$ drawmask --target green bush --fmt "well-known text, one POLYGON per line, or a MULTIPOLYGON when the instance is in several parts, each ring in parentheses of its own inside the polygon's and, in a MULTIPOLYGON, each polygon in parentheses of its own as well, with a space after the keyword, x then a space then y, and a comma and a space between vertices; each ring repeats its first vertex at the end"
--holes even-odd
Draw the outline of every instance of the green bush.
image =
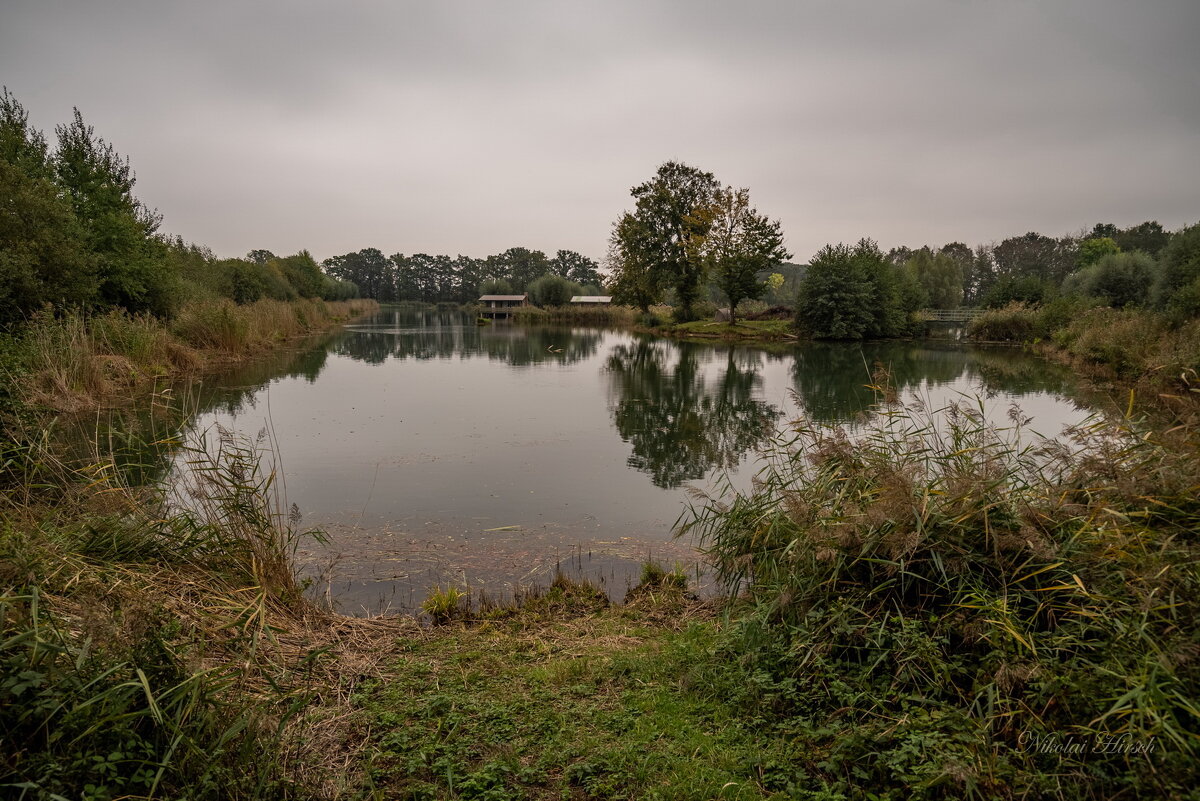
POLYGON ((1068 277, 1064 283, 1063 290, 1064 294, 1099 298, 1109 305, 1119 308, 1129 305, 1145 306, 1149 300, 1157 269, 1154 259, 1143 253, 1136 252, 1106 255, 1068 277))
POLYGON ((1200 286, 1196 283, 1200 281, 1200 222, 1172 234, 1168 244, 1159 254, 1159 270, 1153 293, 1155 305, 1170 312, 1177 318, 1194 317, 1200 310, 1200 286))
POLYGON ((530 283, 526 289, 530 301, 539 307, 555 307, 567 305, 573 296, 580 294, 581 289, 579 285, 561 276, 550 274, 546 274, 530 283))

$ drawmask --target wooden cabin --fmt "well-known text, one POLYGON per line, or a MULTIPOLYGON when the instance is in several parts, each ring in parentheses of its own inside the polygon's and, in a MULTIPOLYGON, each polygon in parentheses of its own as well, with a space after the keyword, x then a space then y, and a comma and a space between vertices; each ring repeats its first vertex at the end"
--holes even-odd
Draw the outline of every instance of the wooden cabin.
POLYGON ((528 305, 527 294, 519 295, 482 295, 479 299, 481 316, 492 319, 502 319, 510 317, 514 309, 528 305))

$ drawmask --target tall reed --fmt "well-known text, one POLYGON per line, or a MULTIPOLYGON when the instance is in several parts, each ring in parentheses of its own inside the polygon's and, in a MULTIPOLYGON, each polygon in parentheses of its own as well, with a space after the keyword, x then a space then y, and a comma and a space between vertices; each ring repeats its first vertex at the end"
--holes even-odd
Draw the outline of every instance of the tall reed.
POLYGON ((1137 420, 1095 420, 1060 441, 1030 439, 1016 410, 1007 429, 989 424, 978 405, 941 409, 879 408, 875 426, 862 434, 802 423, 770 449, 768 463, 749 492, 722 491, 699 499, 680 530, 698 535, 724 582, 743 595, 728 648, 748 671, 747 701, 765 710, 810 749, 804 764, 831 792, 858 786, 923 798, 1000 797, 1096 798, 1124 792, 1168 797, 1195 785, 1200 744, 1200 642, 1194 622, 1200 614, 1200 443, 1194 430, 1163 433, 1137 420), (1052 747, 1086 742, 1086 753, 1052 747), (1123 742, 1097 757, 1093 745, 1123 742))

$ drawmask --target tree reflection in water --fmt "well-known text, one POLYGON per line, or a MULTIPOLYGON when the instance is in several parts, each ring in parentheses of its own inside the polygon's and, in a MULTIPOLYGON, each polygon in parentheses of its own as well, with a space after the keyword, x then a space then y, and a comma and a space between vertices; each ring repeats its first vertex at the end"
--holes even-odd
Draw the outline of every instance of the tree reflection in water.
POLYGON ((369 324, 348 329, 335 345, 335 353, 370 364, 381 364, 389 360, 413 360, 486 358, 519 367, 546 363, 573 364, 594 356, 602 338, 597 330, 531 327, 502 323, 480 327, 475 325, 473 317, 454 312, 434 312, 415 317, 410 313, 394 312, 390 320, 377 318, 369 324))
POLYGON ((623 440, 633 445, 627 464, 649 475, 656 486, 667 489, 676 488, 684 482, 703 478, 712 468, 733 468, 745 454, 771 433, 782 412, 776 407, 754 397, 762 382, 758 369, 759 353, 728 349, 723 373, 714 384, 707 382, 699 361, 701 346, 643 339, 614 347, 605 367, 610 380, 610 404, 615 426, 623 440))
POLYGON ((882 368, 892 388, 901 393, 918 391, 924 388, 952 383, 964 377, 978 381, 985 393, 1003 392, 1020 395, 1036 392, 1065 393, 1069 385, 1065 371, 1047 362, 1032 359, 1019 351, 970 348, 959 345, 940 346, 927 343, 903 341, 868 343, 853 347, 844 343, 807 343, 795 351, 792 369, 793 383, 797 399, 808 419, 818 422, 841 423, 854 421, 877 401, 872 386, 877 368, 882 368))

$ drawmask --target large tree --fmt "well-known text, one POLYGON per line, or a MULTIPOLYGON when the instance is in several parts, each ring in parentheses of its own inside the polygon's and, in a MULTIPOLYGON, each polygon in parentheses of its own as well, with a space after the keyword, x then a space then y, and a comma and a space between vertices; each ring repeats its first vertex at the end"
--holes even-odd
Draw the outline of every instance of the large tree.
POLYGON ((1035 279, 1055 287, 1059 286, 1064 278, 1075 270, 1076 264, 1076 242, 1068 237, 1057 239, 1045 236, 1035 232, 1030 232, 1022 236, 1005 239, 993 249, 992 254, 999 277, 1013 279, 1035 279))
POLYGON ((705 241, 704 252, 707 265, 716 284, 728 297, 730 305, 730 324, 736 324, 736 308, 743 299, 757 299, 765 291, 765 285, 757 275, 792 257, 784 247, 780 221, 771 221, 750 205, 748 189, 727 187, 716 193, 710 229, 705 241))
POLYGON ((607 260, 608 266, 613 273, 612 288, 614 300, 618 303, 637 307, 647 313, 650 306, 660 302, 663 296, 666 276, 656 260, 656 250, 650 243, 652 236, 646 223, 627 211, 613 226, 607 260))
POLYGON ((558 250, 555 256, 550 262, 550 271, 580 285, 599 285, 603 282, 598 269, 599 265, 593 260, 574 251, 566 250, 558 250))
POLYGON ((633 214, 641 225, 644 234, 643 249, 656 271, 661 271, 675 290, 677 306, 676 315, 677 320, 693 319, 695 306, 704 284, 705 268, 703 245, 712 223, 716 197, 721 188, 713 174, 679 162, 667 162, 659 167, 652 179, 630 189, 637 205, 633 214))
POLYGON ((404 259, 398 254, 390 259, 377 248, 365 248, 357 252, 329 258, 323 262, 324 271, 335 278, 355 283, 364 296, 383 301, 396 300, 396 258, 404 259))
POLYGON ((963 276, 960 263, 943 251, 933 252, 926 246, 912 253, 904 268, 922 287, 927 303, 934 309, 955 309, 961 305, 963 296, 963 276))

